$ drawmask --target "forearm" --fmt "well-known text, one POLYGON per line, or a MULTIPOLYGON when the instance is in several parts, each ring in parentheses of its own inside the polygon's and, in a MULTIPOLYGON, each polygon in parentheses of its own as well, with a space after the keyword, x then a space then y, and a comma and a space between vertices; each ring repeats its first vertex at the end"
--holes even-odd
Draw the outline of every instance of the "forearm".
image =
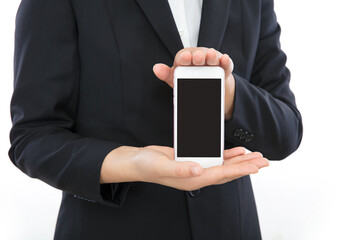
POLYGON ((33 121, 31 127, 21 123, 15 122, 10 132, 11 146, 9 150, 9 157, 16 166, 29 176, 40 180, 58 189, 74 194, 98 201, 103 202, 100 192, 99 186, 100 168, 105 156, 112 150, 122 145, 120 143, 89 137, 83 137, 68 130, 58 122, 58 126, 36 126, 36 124, 45 124, 44 122, 40 123, 33 121))
MULTIPOLYGON (((119 207, 122 203, 130 184, 126 183, 106 184, 99 184, 101 166, 107 154, 114 149, 122 145, 117 139, 110 139, 99 133, 95 136, 79 134, 76 127, 78 123, 75 119, 78 113, 80 86, 80 62, 76 18, 69 1, 28 0, 22 2, 19 8, 16 20, 14 66, 14 90, 11 101, 11 116, 13 125, 10 134, 10 140, 11 146, 8 153, 11 160, 18 168, 31 177, 36 178, 56 188, 79 197, 100 203, 119 207), (112 198, 120 192, 121 198, 112 198), (118 190, 115 195, 113 189, 118 190)), ((104 130, 106 126, 102 125, 100 128, 104 130)))
POLYGON ((260 29, 257 46, 256 54, 253 62, 249 62, 252 66, 251 72, 241 74, 236 65, 234 70, 235 84, 234 110, 231 118, 225 122, 226 139, 236 146, 240 145, 245 147, 252 151, 260 151, 266 157, 272 160, 277 160, 284 159, 298 148, 302 138, 302 119, 300 113, 297 108, 294 95, 289 86, 290 78, 290 72, 286 65, 286 56, 280 46, 280 37, 281 29, 277 21, 275 13, 273 0, 262 0, 260 29))
POLYGON ((289 104, 273 96, 265 90, 251 84, 246 80, 235 74, 236 92, 234 100, 234 111, 232 117, 225 122, 226 139, 236 145, 244 146, 250 150, 255 151, 259 151, 263 153, 265 157, 275 160, 282 159, 292 153, 299 146, 302 136, 302 123, 301 116, 297 109, 289 104))

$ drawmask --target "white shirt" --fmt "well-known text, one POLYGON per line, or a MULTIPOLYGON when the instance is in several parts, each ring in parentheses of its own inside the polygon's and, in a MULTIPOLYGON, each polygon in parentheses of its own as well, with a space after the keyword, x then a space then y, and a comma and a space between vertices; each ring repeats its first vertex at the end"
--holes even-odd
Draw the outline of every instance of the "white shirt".
POLYGON ((201 17, 202 6, 203 0, 168 0, 177 28, 183 44, 184 48, 189 47, 197 47, 197 44, 199 32, 201 17))

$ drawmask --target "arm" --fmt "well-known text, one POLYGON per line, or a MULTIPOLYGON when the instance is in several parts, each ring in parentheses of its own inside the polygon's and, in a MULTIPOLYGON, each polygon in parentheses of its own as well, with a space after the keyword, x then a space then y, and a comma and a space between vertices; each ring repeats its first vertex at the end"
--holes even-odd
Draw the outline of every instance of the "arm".
POLYGON ((260 33, 256 57, 250 82, 244 79, 240 76, 234 73, 235 83, 234 112, 232 116, 229 120, 225 121, 226 140, 232 143, 236 146, 241 145, 253 151, 261 151, 265 157, 274 160, 278 160, 283 159, 289 155, 297 149, 302 139, 302 119, 300 114, 296 107, 295 98, 289 87, 290 73, 285 65, 286 61, 286 54, 281 50, 279 39, 281 30, 276 18, 273 8, 273 0, 263 0, 260 33))
POLYGON ((13 125, 10 134, 11 146, 8 153, 11 160, 20 170, 33 178, 37 178, 54 187, 73 194, 79 197, 111 206, 121 206, 130 183, 118 183, 100 184, 100 174, 102 163, 109 152, 122 144, 90 137, 83 137, 73 132, 74 120, 76 114, 79 89, 79 62, 76 23, 69 0, 22 0, 16 19, 15 44, 15 56, 14 60, 15 70, 14 90, 10 106, 13 125))
POLYGON ((296 106, 294 95, 289 87, 290 73, 286 65, 286 54, 281 50, 279 40, 281 30, 274 11, 273 0, 262 0, 260 30, 256 55, 251 76, 248 80, 233 72, 234 65, 228 55, 204 47, 184 48, 177 53, 172 67, 159 63, 154 65, 153 70, 158 78, 173 88, 173 73, 175 68, 180 65, 205 65, 220 66, 224 68, 226 74, 225 79, 225 139, 234 146, 243 146, 252 151, 258 151, 271 160, 280 160, 285 158, 297 149, 302 139, 302 117, 296 106))
POLYGON ((29 176, 40 180, 58 189, 69 192, 80 198, 110 206, 119 207, 123 204, 127 192, 132 181, 140 181, 156 183, 182 190, 194 190, 205 186, 224 183, 249 174, 257 173, 260 168, 268 166, 268 161, 259 153, 245 154, 243 147, 224 150, 224 165, 203 169, 199 164, 192 162, 182 162, 174 161, 174 148, 150 145, 142 148, 126 146, 119 143, 91 137, 83 137, 73 132, 77 108, 79 91, 79 61, 76 23, 69 0, 23 0, 19 9, 16 22, 15 63, 15 73, 14 90, 10 106, 13 125, 10 132, 10 138, 11 146, 8 153, 11 160, 18 168, 29 176))

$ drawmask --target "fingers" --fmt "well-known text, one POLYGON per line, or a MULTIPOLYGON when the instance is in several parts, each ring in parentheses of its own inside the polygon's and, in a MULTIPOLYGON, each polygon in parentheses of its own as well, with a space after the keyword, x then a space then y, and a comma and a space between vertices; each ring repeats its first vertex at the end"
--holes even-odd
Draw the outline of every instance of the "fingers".
POLYGON ((206 62, 205 55, 203 52, 203 51, 198 50, 194 52, 192 56, 192 61, 193 65, 205 65, 206 62))
POLYGON ((210 48, 206 53, 206 61, 207 65, 214 66, 215 66, 219 65, 220 59, 220 53, 215 50, 216 49, 210 48))
POLYGON ((185 66, 192 65, 192 54, 194 50, 195 52, 195 48, 185 48, 181 50, 176 54, 176 55, 174 59, 173 68, 175 68, 178 66, 185 66))
POLYGON ((269 166, 269 162, 267 159, 263 158, 258 158, 237 164, 231 164, 223 165, 223 174, 218 176, 218 180, 213 184, 222 184, 233 180, 247 175, 258 173, 261 168, 269 166))
POLYGON ((258 173, 259 169, 257 166, 251 163, 246 163, 241 165, 237 165, 233 164, 225 165, 223 167, 223 177, 218 180, 228 181, 232 179, 235 179, 246 175, 258 173))
POLYGON ((170 86, 173 87, 173 69, 164 64, 160 63, 153 65, 153 71, 156 76, 161 80, 165 82, 170 86))
POLYGON ((263 157, 261 153, 256 152, 252 152, 254 153, 251 153, 239 156, 236 156, 226 160, 224 160, 224 164, 222 165, 231 165, 248 164, 248 163, 256 165, 259 168, 265 167, 269 166, 269 160, 263 157))
POLYGON ((168 78, 170 74, 171 69, 167 65, 160 63, 159 64, 155 64, 153 67, 153 71, 154 73, 159 79, 164 80, 168 78))
POLYGON ((148 148, 165 153, 165 156, 158 157, 157 161, 153 161, 153 166, 156 172, 157 177, 161 178, 165 177, 178 178, 188 178, 201 175, 204 169, 198 163, 190 161, 174 161, 173 152, 173 148, 153 145, 148 146, 148 148))
POLYGON ((179 56, 176 60, 177 60, 176 62, 176 66, 180 65, 184 66, 191 65, 192 63, 192 56, 191 52, 187 51, 182 51, 184 52, 181 52, 179 56))
POLYGON ((225 73, 226 78, 227 77, 231 74, 232 74, 234 66, 233 62, 229 56, 228 54, 225 54, 221 56, 220 61, 220 66, 224 69, 225 73))
POLYGON ((245 162, 239 164, 235 164, 239 166, 242 165, 251 164, 255 165, 258 169, 262 169, 261 168, 269 166, 269 160, 265 158, 262 157, 260 158, 251 159, 245 162))
POLYGON ((191 65, 200 66, 204 65, 215 66, 219 66, 220 64, 220 59, 222 55, 221 53, 212 48, 198 47, 194 48, 185 48, 179 51, 175 57, 174 62, 174 69, 178 66, 186 66, 191 65))
POLYGON ((259 169, 255 164, 251 163, 245 163, 240 166, 235 164, 218 166, 203 169, 203 174, 201 175, 192 177, 187 179, 183 179, 179 180, 173 179, 178 184, 180 184, 183 189, 188 190, 192 190, 200 188, 206 186, 220 184, 242 177, 246 175, 258 173, 259 169))
POLYGON ((235 156, 225 159, 224 160, 224 165, 227 164, 235 164, 239 163, 253 159, 260 158, 264 157, 263 156, 261 153, 257 152, 251 152, 251 153, 240 155, 235 156))
POLYGON ((155 64, 153 67, 153 71, 156 76, 161 80, 167 83, 171 87, 173 87, 173 77, 174 69, 178 66, 188 66, 192 65, 197 66, 206 66, 204 65, 213 66, 219 66, 224 69, 226 79, 232 73, 234 66, 233 62, 227 54, 223 54, 219 52, 212 48, 198 47, 192 47, 188 48, 185 48, 181 50, 176 54, 172 68, 166 65, 161 63, 155 64))
POLYGON ((236 156, 240 155, 244 155, 246 151, 247 150, 243 147, 235 147, 233 148, 224 150, 224 160, 229 159, 236 156))
POLYGON ((198 164, 194 162, 188 161, 184 162, 172 161, 167 161, 167 163, 162 164, 159 168, 162 173, 161 176, 166 177, 182 178, 186 178, 195 177, 201 175, 203 171, 203 168, 198 164))
MULTIPOLYGON (((222 184, 247 175, 258 173, 260 169, 269 165, 267 159, 263 158, 256 158, 246 161, 242 162, 238 164, 230 164, 218 166, 207 168, 202 169, 202 173, 198 175, 192 174, 191 170, 187 166, 183 166, 174 170, 170 175, 174 176, 176 177, 167 177, 158 179, 160 184, 176 188, 180 190, 184 190, 188 191, 198 189, 206 186, 222 184)), ((192 167, 193 162, 182 162, 185 163, 191 164, 192 167)))

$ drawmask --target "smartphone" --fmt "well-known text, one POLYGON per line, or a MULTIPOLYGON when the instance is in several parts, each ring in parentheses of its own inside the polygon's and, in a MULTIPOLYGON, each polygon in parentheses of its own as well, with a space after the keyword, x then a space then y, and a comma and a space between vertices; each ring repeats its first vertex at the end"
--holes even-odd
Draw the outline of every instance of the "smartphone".
POLYGON ((225 90, 224 86, 225 76, 224 70, 220 67, 206 66, 179 66, 174 71, 174 85, 173 89, 174 101, 174 139, 175 161, 193 161, 198 163, 204 168, 206 168, 223 164, 224 138, 224 102, 225 90))

